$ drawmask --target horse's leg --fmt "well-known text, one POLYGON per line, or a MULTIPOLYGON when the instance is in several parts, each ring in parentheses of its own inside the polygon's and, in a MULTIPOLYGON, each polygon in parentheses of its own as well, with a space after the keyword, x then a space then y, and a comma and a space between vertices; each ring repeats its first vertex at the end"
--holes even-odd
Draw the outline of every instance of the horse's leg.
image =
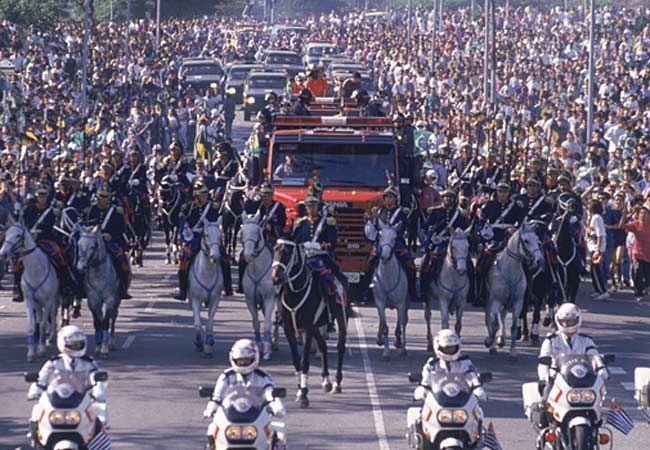
POLYGON ((273 321, 274 301, 272 291, 269 297, 268 295, 264 300, 263 307, 264 305, 264 335, 263 358, 264 360, 268 360, 271 358, 272 344, 272 331, 273 321))
POLYGON ((408 321, 408 301, 404 301, 402 305, 397 309, 398 315, 398 323, 396 329, 401 329, 402 340, 399 355, 402 356, 407 356, 406 341, 406 328, 408 321))
POLYGON ((279 296, 273 294, 273 302, 274 314, 273 325, 272 346, 272 350, 275 351, 279 350, 279 329, 282 323, 281 310, 281 306, 279 303, 279 296))
POLYGON ((106 358, 107 358, 109 353, 110 329, 110 317, 112 305, 115 301, 115 298, 116 297, 105 299, 105 304, 100 309, 100 314, 104 314, 101 320, 101 341, 100 356, 106 358))
POLYGON ((38 334, 38 340, 37 344, 36 353, 37 357, 41 357, 45 355, 46 351, 45 341, 47 340, 49 327, 48 322, 51 317, 50 307, 38 307, 37 310, 37 320, 39 333, 38 334))
POLYGON ((57 315, 59 307, 59 302, 61 301, 61 297, 57 297, 59 298, 49 307, 49 324, 48 331, 46 337, 45 344, 47 348, 55 344, 56 340, 57 328, 57 315))
POLYGON ((257 309, 256 300, 257 299, 246 293, 246 305, 248 309, 251 316, 254 334, 254 339, 259 348, 262 341, 260 331, 260 323, 257 309))
POLYGON ((441 329, 449 329, 450 325, 449 324, 449 311, 450 301, 447 296, 442 297, 442 295, 439 299, 439 304, 441 316, 441 329))
POLYGON ((296 331, 294 327, 289 312, 283 311, 282 319, 284 332, 290 349, 292 361, 295 371, 298 390, 296 396, 296 401, 299 401, 301 397, 300 382, 301 363, 296 336, 296 331))
POLYGON ((119 312, 119 299, 116 298, 116 300, 111 306, 110 311, 107 311, 110 321, 109 336, 108 345, 110 351, 114 351, 115 347, 114 343, 115 341, 114 337, 115 333, 115 327, 117 319, 119 312))
POLYGON ((381 358, 384 362, 388 360, 390 356, 389 342, 388 335, 389 331, 386 318, 385 302, 377 302, 379 296, 375 296, 379 316, 379 333, 378 333, 381 337, 382 344, 384 349, 381 358))
POLYGON ((344 357, 346 352, 347 330, 347 324, 345 312, 345 306, 341 305, 337 310, 336 318, 337 326, 337 367, 336 378, 332 392, 335 393, 342 393, 343 366, 344 357))
POLYGON ((528 327, 527 314, 529 307, 531 301, 534 305, 535 300, 533 297, 532 286, 531 289, 527 289, 526 295, 525 293, 522 308, 520 313, 518 317, 518 324, 517 329, 515 335, 516 339, 520 340, 524 342, 528 340, 528 327))
POLYGON ((196 351, 200 352, 204 352, 204 346, 202 334, 202 327, 200 313, 201 305, 201 301, 190 298, 190 302, 193 314, 195 338, 194 343, 196 351))
POLYGON ((313 333, 318 332, 314 327, 305 328, 305 339, 303 347, 303 352, 301 364, 302 368, 300 376, 300 390, 301 394, 300 399, 300 408, 306 408, 309 406, 308 393, 309 389, 308 384, 308 376, 310 365, 310 352, 313 333))
MULTIPOLYGON (((507 308, 503 305, 498 312, 498 328, 497 345, 500 347, 504 347, 506 338, 506 328, 507 308)), ((516 323, 516 318, 514 315, 513 319, 516 323)))
MULTIPOLYGON (((485 313, 485 321, 488 334, 484 342, 485 346, 489 348, 490 354, 496 354, 495 337, 497 333, 498 327, 498 313, 499 305, 492 299, 488 301, 488 306, 485 313)), ((494 295, 497 293, 493 293, 490 295, 494 295)))
POLYGON ((318 328, 314 328, 314 337, 315 341, 322 356, 321 360, 322 368, 321 374, 322 380, 321 386, 322 386, 324 392, 329 393, 332 389, 332 384, 329 376, 329 372, 327 352, 327 345, 326 341, 318 328))
POLYGON ((34 305, 32 299, 25 296, 25 304, 27 312, 28 318, 28 327, 27 344, 28 348, 27 355, 27 361, 32 363, 35 359, 36 333, 36 317, 34 309, 34 305))
POLYGON ((455 331, 459 337, 461 336, 462 326, 462 319, 464 312, 465 300, 461 301, 460 298, 457 302, 456 309, 456 316, 455 331))
POLYGON ((214 319, 218 305, 220 300, 218 296, 209 301, 208 314, 206 326, 206 331, 204 353, 206 356, 211 357, 212 355, 214 343, 214 319))
POLYGON ((519 300, 516 301, 513 306, 512 318, 511 331, 511 340, 509 358, 512 359, 517 359, 516 344, 517 340, 516 337, 516 333, 517 327, 516 320, 519 315, 521 309, 523 305, 523 294, 524 293, 520 292, 518 298, 519 300))
MULTIPOLYGON (((424 300, 425 302, 424 316, 426 324, 427 332, 427 352, 433 352, 433 337, 431 329, 431 296, 427 294, 424 300)), ((429 289, 426 289, 427 293, 429 292, 429 289)))

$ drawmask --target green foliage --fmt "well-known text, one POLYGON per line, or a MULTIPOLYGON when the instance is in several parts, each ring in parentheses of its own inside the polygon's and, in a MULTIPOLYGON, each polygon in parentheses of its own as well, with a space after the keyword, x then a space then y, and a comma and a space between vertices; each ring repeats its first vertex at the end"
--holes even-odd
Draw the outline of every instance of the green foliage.
POLYGON ((38 28, 46 29, 50 27, 58 20, 66 15, 66 0, 0 0, 0 18, 6 19, 12 22, 20 24, 30 24, 38 28))

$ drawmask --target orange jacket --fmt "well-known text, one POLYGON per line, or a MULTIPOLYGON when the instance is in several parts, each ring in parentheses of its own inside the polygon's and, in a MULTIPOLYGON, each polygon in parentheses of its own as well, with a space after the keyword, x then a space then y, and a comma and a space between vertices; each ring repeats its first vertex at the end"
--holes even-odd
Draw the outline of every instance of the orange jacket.
POLYGON ((328 85, 327 81, 324 79, 314 79, 310 77, 306 82, 306 86, 312 93, 316 97, 325 97, 327 93, 328 85))

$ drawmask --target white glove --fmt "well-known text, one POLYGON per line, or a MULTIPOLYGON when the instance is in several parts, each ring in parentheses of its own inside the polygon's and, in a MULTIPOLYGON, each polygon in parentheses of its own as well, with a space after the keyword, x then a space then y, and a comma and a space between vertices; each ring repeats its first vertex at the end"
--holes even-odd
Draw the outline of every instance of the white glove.
POLYGON ((418 386, 415 390, 413 396, 414 396, 414 400, 420 401, 424 401, 424 400, 426 396, 426 388, 423 386, 418 386))
POLYGON ((487 395, 483 387, 481 386, 478 387, 473 390, 475 396, 481 401, 486 401, 487 399, 487 395))
POLYGON ((170 178, 173 182, 177 182, 178 180, 178 175, 175 173, 173 173, 169 176, 170 178))
POLYGON ((211 401, 207 404, 206 408, 203 413, 203 417, 207 419, 212 417, 217 410, 218 408, 217 402, 211 401))
POLYGON ((193 233, 189 226, 184 226, 183 228, 182 235, 184 241, 189 242, 193 239, 193 233))
POLYGON ((104 233, 102 234, 103 240, 108 241, 112 240, 111 239, 111 235, 108 233, 104 233))
POLYGON ((43 389, 35 383, 31 383, 27 396, 27 400, 36 400, 39 398, 43 391, 43 389))
POLYGON ((140 185, 140 181, 137 179, 133 179, 129 181, 129 185, 133 187, 134 186, 138 186, 140 185))
POLYGON ((318 242, 314 242, 308 241, 310 242, 304 242, 303 244, 303 248, 307 251, 317 251, 321 250, 321 246, 318 242))
POLYGON ((279 418, 284 417, 285 413, 285 408, 281 400, 276 398, 269 404, 269 408, 271 412, 272 415, 277 417, 279 418))
POLYGON ((570 219, 570 223, 573 224, 575 224, 578 220, 579 219, 575 216, 572 216, 570 219))

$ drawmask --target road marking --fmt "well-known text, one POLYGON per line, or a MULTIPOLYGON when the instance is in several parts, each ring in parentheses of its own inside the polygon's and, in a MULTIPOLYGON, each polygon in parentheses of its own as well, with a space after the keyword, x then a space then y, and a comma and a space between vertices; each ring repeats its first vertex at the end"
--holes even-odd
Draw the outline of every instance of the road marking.
POLYGON ((608 372, 612 375, 624 375, 627 373, 622 367, 616 366, 612 366, 607 368, 608 372))
POLYGON ((153 300, 150 300, 145 310, 147 312, 151 312, 153 309, 153 305, 154 307, 155 300, 151 299, 153 300))
POLYGON ((621 382, 622 387, 627 391, 633 391, 635 390, 635 386, 633 382, 621 382))
POLYGON ((134 341, 136 337, 135 335, 129 335, 124 343, 121 348, 122 350, 126 350, 127 349, 131 346, 134 341))
POLYGON ((171 277, 171 276, 172 275, 168 274, 163 277, 163 281, 169 281, 171 277))
POLYGON ((375 425, 376 433, 379 445, 379 450, 390 450, 388 442, 380 403, 376 387, 370 359, 368 353, 365 337, 361 322, 361 318, 357 309, 357 317, 354 319, 357 331, 364 369, 369 396, 372 408, 375 425))

